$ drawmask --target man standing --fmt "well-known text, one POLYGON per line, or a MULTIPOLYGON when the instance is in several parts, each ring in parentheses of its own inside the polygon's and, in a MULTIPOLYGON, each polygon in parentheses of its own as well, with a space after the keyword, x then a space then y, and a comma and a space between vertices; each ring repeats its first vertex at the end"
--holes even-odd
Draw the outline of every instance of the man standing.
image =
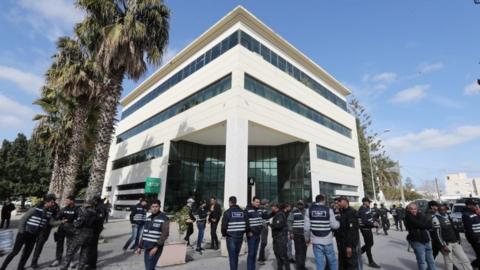
POLYGON ((371 211, 374 222, 378 223, 379 225, 379 226, 376 227, 376 234, 379 235, 380 220, 379 210, 378 207, 377 203, 374 203, 372 208, 371 211))
POLYGON ((470 262, 463 249, 460 243, 460 236, 458 231, 456 230, 450 217, 447 213, 447 207, 444 205, 440 205, 437 214, 436 212, 432 219, 432 224, 434 231, 433 235, 437 242, 441 244, 440 252, 441 252, 444 258, 445 265, 447 270, 454 270, 454 256, 457 261, 459 265, 461 265, 460 269, 468 270, 472 270, 470 262))
POLYGON ((289 237, 293 240, 295 249, 295 254, 296 270, 306 270, 305 264, 306 260, 307 246, 304 232, 305 218, 305 206, 303 201, 299 200, 296 205, 296 207, 288 217, 289 237))
POLYGON ((399 229, 399 225, 398 227, 399 220, 398 215, 397 208, 395 204, 393 204, 390 209, 390 213, 391 213, 395 223, 396 228, 397 232, 399 229))
POLYGON ((265 264, 266 259, 265 250, 266 245, 267 247, 268 241, 269 221, 271 217, 271 213, 268 207, 269 202, 268 199, 262 199, 260 209, 262 212, 262 217, 264 221, 262 230, 261 235, 261 242, 260 247, 259 256, 258 260, 261 265, 265 264))
POLYGON ((185 218, 185 221, 187 225, 187 229, 185 238, 184 239, 187 243, 188 246, 191 246, 190 240, 190 236, 194 233, 194 230, 193 225, 195 221, 195 218, 193 214, 193 204, 195 201, 191 198, 190 197, 187 201, 186 209, 187 215, 185 218))
POLYGON ((146 270, 155 270, 158 261, 162 253, 165 242, 169 235, 169 220, 165 213, 161 212, 161 204, 159 200, 154 200, 151 205, 150 209, 151 215, 147 218, 146 223, 143 230, 142 239, 135 253, 140 256, 141 250, 144 249, 144 262, 146 270))
POLYGON ((94 223, 93 232, 93 237, 89 244, 87 253, 88 257, 88 264, 91 269, 96 269, 96 265, 98 256, 98 244, 101 233, 103 229, 105 211, 105 207, 103 201, 100 196, 101 195, 97 195, 93 197, 94 209, 96 213, 96 218, 94 223))
POLYGON ((39 233, 48 221, 47 210, 48 209, 54 206, 56 197, 52 194, 48 194, 37 206, 31 208, 24 214, 20 220, 18 230, 13 249, 9 255, 5 259, 0 269, 1 270, 5 270, 14 257, 21 251, 23 246, 25 246, 20 260, 17 269, 24 269, 26 263, 33 249, 39 233))
POLYGON ((0 228, 1 230, 4 226, 5 223, 6 227, 4 228, 8 229, 10 225, 11 213, 11 212, 15 210, 15 205, 12 203, 11 202, 9 198, 7 198, 4 203, 2 207, 1 214, 1 221, 0 228))
POLYGON ((366 197, 362 199, 363 205, 359 208, 358 213, 358 218, 360 230, 364 240, 365 245, 361 247, 361 254, 366 253, 368 258, 369 266, 373 268, 381 268, 373 259, 372 253, 372 249, 374 242, 373 237, 372 228, 378 227, 378 223, 375 222, 372 215, 370 207, 371 200, 366 197))
POLYGON ((405 210, 402 206, 402 204, 399 204, 399 205, 396 210, 396 211, 398 218, 398 224, 401 231, 403 232, 403 222, 405 218, 405 210))
POLYGON ((340 223, 336 219, 333 209, 328 208, 325 204, 325 197, 322 195, 317 195, 314 204, 312 204, 310 208, 306 210, 304 228, 305 240, 309 245, 310 241, 313 245, 313 250, 315 258, 317 270, 324 270, 326 265, 330 269, 338 269, 338 262, 335 256, 335 252, 333 244, 333 239, 332 230, 338 229, 340 227, 340 223), (327 262, 325 264, 325 257, 327 262))
MULTIPOLYGON (((440 252, 441 248, 441 244, 437 239, 439 238, 434 236, 435 232, 434 228, 430 226, 429 232, 431 240, 433 258, 436 259, 436 258, 440 252)), ((433 200, 428 202, 428 207, 426 211, 426 218, 429 223, 432 224, 432 220, 434 216, 438 211, 439 203, 433 200)))
POLYGON ((123 247, 123 250, 126 251, 130 246, 134 242, 130 249, 135 250, 138 246, 140 236, 143 230, 144 225, 146 221, 147 209, 147 202, 145 198, 141 197, 136 205, 131 207, 131 212, 129 217, 132 228, 131 236, 127 241, 123 247))
POLYGON ((223 237, 226 237, 226 241, 229 259, 230 270, 238 270, 238 265, 239 255, 241 248, 243 240, 243 235, 245 234, 247 222, 247 218, 244 211, 237 204, 237 199, 234 195, 229 198, 229 209, 225 211, 223 216, 221 232, 223 237))
POLYGON ((473 199, 467 199, 465 202, 466 208, 462 215, 462 219, 464 226, 465 232, 465 236, 467 240, 470 244, 476 255, 476 259, 470 263, 474 267, 480 268, 480 214, 479 216, 480 210, 473 199))
POLYGON ((252 200, 251 205, 247 206, 246 210, 247 218, 247 225, 246 229, 247 235, 248 253, 247 262, 247 270, 255 270, 256 266, 256 258, 259 245, 260 241, 260 235, 262 231, 263 224, 263 220, 262 215, 263 213, 259 207, 260 205, 260 198, 255 196, 252 200))
POLYGON ((77 217, 78 210, 75 204, 74 196, 70 196, 65 199, 65 207, 58 212, 57 218, 61 223, 57 230, 54 234, 54 238, 57 244, 56 249, 56 260, 49 267, 55 267, 61 265, 64 248, 65 238, 67 239, 67 251, 69 246, 71 246, 74 234, 74 228, 73 224, 77 217))
POLYGON ((197 218, 197 226, 198 230, 197 245, 196 251, 201 253, 203 249, 202 247, 202 243, 204 238, 204 234, 206 226, 206 220, 208 213, 208 211, 206 207, 206 202, 207 201, 204 200, 200 201, 200 205, 196 212, 197 218))
POLYGON ((220 205, 217 202, 216 196, 212 196, 210 200, 210 207, 209 212, 208 221, 210 224, 211 230, 210 228, 211 236, 211 249, 215 249, 215 250, 219 248, 219 243, 217 235, 217 227, 220 220, 222 214, 220 205))
POLYGON ((359 232, 358 220, 356 212, 353 208, 349 206, 349 200, 345 197, 338 197, 337 202, 340 212, 339 223, 340 221, 340 226, 337 232, 337 238, 339 262, 339 270, 359 270, 363 268, 361 256, 359 232))
POLYGON ((68 246, 67 253, 65 259, 60 269, 63 270, 67 270, 74 257, 76 253, 80 250, 79 262, 78 266, 78 270, 92 269, 89 265, 90 260, 89 249, 93 240, 94 236, 94 232, 98 218, 98 216, 94 208, 95 202, 92 200, 87 200, 82 207, 78 209, 77 213, 77 217, 73 224, 74 228, 74 235, 71 246, 68 246))
POLYGON ((384 207, 386 206, 382 203, 378 213, 379 213, 380 218, 381 220, 381 224, 385 235, 388 235, 388 231, 390 227, 390 223, 388 217, 388 212, 389 212, 387 208, 384 207))
POLYGON ((38 261, 42 251, 45 244, 48 240, 53 226, 59 224, 56 222, 56 218, 59 211, 59 207, 57 203, 54 203, 54 205, 46 210, 47 223, 44 226, 40 231, 37 238, 31 262, 31 268, 35 269, 39 268, 38 261))
POLYGON ((431 224, 423 214, 419 213, 416 203, 410 203, 407 207, 407 211, 405 219, 405 225, 408 232, 407 239, 410 245, 413 249, 416 257, 418 268, 419 270, 423 270, 427 269, 432 270, 436 270, 436 268, 433 256, 429 233, 428 231, 431 227, 431 224))
MULTIPOLYGON (((295 261, 293 257, 293 247, 292 249, 293 244, 293 240, 289 237, 287 235, 287 252, 288 258, 290 263, 295 263, 295 261)), ((288 218, 290 217, 292 210, 292 205, 289 203, 285 203, 285 207, 284 212, 286 216, 287 220, 287 226, 288 224, 288 218)))
POLYGON ((270 225, 272 229, 273 247, 274 252, 277 262, 277 269, 280 270, 287 269, 285 270, 290 270, 290 263, 288 259, 287 249, 288 239, 288 230, 287 217, 285 211, 285 205, 278 205, 277 203, 273 203, 271 207, 273 216, 272 222, 270 225))

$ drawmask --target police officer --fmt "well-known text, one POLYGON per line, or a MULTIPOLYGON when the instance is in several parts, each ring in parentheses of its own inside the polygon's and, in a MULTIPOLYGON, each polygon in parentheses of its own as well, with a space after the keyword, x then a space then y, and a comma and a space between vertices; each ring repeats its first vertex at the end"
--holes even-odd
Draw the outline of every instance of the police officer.
POLYGON ((154 270, 161 255, 163 250, 164 244, 169 235, 169 220, 165 213, 161 212, 161 204, 159 200, 154 200, 151 205, 150 209, 151 215, 147 218, 142 235, 142 239, 140 243, 138 248, 135 253, 139 256, 143 248, 145 250, 144 261, 146 270, 154 270))
POLYGON ((371 202, 369 198, 365 197, 362 200, 363 205, 359 208, 358 213, 358 218, 360 230, 364 240, 365 245, 361 247, 361 254, 366 253, 368 258, 369 266, 373 268, 381 268, 373 259, 372 253, 371 249, 372 249, 374 243, 373 239, 372 228, 378 227, 378 223, 375 222, 370 208, 370 204, 371 202))
POLYGON ((360 245, 358 220, 356 211, 351 207, 349 205, 349 200, 345 197, 338 197, 337 202, 340 213, 339 221, 340 225, 336 235, 337 239, 339 262, 339 270, 355 270, 362 269, 362 265, 360 245))
POLYGON ((288 230, 287 217, 285 211, 285 205, 278 205, 276 202, 271 204, 273 218, 270 226, 272 230, 273 246, 274 253, 277 261, 277 269, 280 270, 287 269, 285 270, 290 270, 290 263, 288 257, 288 252, 287 248, 288 240, 288 230))
MULTIPOLYGON (((373 206, 373 208, 371 208, 371 211, 374 222, 376 222, 380 225, 380 218, 379 211, 377 203, 374 203, 373 206)), ((376 234, 379 235, 379 228, 380 226, 377 226, 376 229, 376 234)))
POLYGON ((67 247, 67 252, 63 263, 60 269, 63 270, 67 270, 69 266, 72 261, 75 254, 80 250, 78 269, 79 270, 89 269, 89 248, 94 238, 94 232, 96 225, 98 221, 98 215, 95 209, 95 201, 91 200, 87 200, 82 207, 77 210, 77 217, 73 224, 74 230, 74 234, 73 239, 71 245, 67 247))
POLYGON ((49 221, 48 219, 47 210, 54 206, 56 198, 54 194, 49 194, 37 205, 29 209, 21 218, 19 224, 18 231, 12 251, 5 259, 0 269, 1 270, 5 270, 14 257, 21 251, 23 246, 25 246, 17 269, 24 269, 26 263, 33 249, 38 236, 40 232, 46 225, 49 221))
POLYGON ((54 234, 54 238, 57 244, 56 249, 56 260, 49 267, 55 267, 61 265, 64 248, 65 240, 67 238, 67 250, 70 245, 73 239, 74 231, 73 223, 77 217, 78 211, 77 207, 75 204, 75 200, 74 196, 68 196, 65 200, 65 207, 58 212, 57 218, 61 223, 57 230, 54 234))
POLYGON ((247 262, 247 270, 255 270, 256 266, 256 261, 257 253, 260 241, 260 237, 262 230, 264 221, 262 216, 264 212, 259 208, 260 204, 260 197, 254 196, 250 205, 246 207, 247 221, 247 225, 246 229, 247 235, 248 253, 247 262))
POLYGON ((147 210, 147 202, 145 198, 141 197, 136 205, 131 208, 130 216, 129 217, 132 228, 132 232, 130 237, 122 248, 125 252, 133 242, 131 249, 134 250, 137 248, 142 231, 146 220, 147 210))
POLYGON ((106 211, 103 200, 101 199, 100 195, 95 195, 92 200, 93 200, 93 209, 96 213, 95 220, 93 228, 93 234, 92 239, 89 244, 87 253, 88 259, 88 266, 92 269, 96 269, 96 265, 98 256, 98 244, 101 233, 104 227, 103 226, 104 216, 106 211))
POLYGON ((196 251, 201 253, 203 249, 202 246, 203 239, 206 226, 206 221, 208 213, 208 212, 205 199, 200 201, 200 205, 198 208, 196 212, 196 220, 198 232, 197 242, 197 246, 196 251))
POLYGON ((234 195, 229 198, 229 209, 225 211, 222 220, 222 229, 221 227, 222 236, 226 238, 227 249, 229 256, 229 260, 230 270, 238 270, 238 259, 242 244, 243 240, 243 236, 246 231, 247 218, 244 211, 237 204, 237 199, 234 195))
POLYGON ((380 217, 382 227, 385 235, 388 235, 388 231, 390 226, 390 223, 388 219, 388 212, 389 212, 387 208, 384 207, 386 206, 382 203, 380 208, 378 211, 378 213, 380 217))
POLYGON ((400 231, 403 231, 403 222, 405 218, 405 210, 402 206, 402 204, 399 204, 397 208, 396 207, 396 211, 398 218, 398 225, 400 229, 400 231))
POLYGON ((266 259, 265 252, 265 247, 267 246, 268 242, 269 221, 271 217, 271 212, 268 207, 269 201, 268 199, 262 199, 260 209, 262 212, 262 217, 264 221, 261 234, 261 240, 259 254, 258 262, 262 265, 265 264, 266 259))
POLYGON ((303 201, 299 200, 296 205, 296 206, 291 213, 288 218, 289 237, 293 240, 294 244, 295 252, 295 262, 297 270, 302 270, 306 269, 305 266, 307 247, 304 231, 305 221, 304 223, 305 209, 305 205, 303 201))
POLYGON ((472 247, 474 251, 476 256, 475 260, 470 263, 474 267, 480 268, 480 210, 474 200, 468 198, 465 202, 466 208, 462 215, 462 219, 464 226, 465 233, 465 237, 472 247))
POLYGON ((31 268, 35 269, 39 268, 38 261, 39 258, 45 244, 47 242, 51 232, 52 227, 57 224, 56 220, 56 216, 59 212, 59 208, 58 204, 54 203, 54 205, 46 210, 47 222, 43 228, 41 229, 39 233, 35 244, 35 248, 33 254, 31 262, 31 268))

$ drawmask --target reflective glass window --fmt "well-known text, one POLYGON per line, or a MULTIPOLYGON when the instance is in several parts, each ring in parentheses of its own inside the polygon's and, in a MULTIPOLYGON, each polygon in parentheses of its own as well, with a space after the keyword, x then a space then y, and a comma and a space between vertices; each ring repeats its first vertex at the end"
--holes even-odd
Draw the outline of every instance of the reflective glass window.
POLYGON ((321 159, 333 162, 339 164, 351 167, 354 167, 354 158, 345 154, 332 150, 322 146, 317 145, 317 157, 321 159))

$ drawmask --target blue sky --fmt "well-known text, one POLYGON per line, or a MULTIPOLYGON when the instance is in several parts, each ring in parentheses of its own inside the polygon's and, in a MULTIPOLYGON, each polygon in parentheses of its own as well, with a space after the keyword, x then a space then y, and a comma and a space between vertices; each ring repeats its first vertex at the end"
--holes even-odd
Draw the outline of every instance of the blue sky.
MULTIPOLYGON (((441 1, 420 1, 416 0, 394 1, 375 0, 357 1, 338 0, 332 1, 241 1, 172 1, 165 1, 172 11, 171 37, 165 59, 170 58, 237 5, 241 4, 275 31, 349 87, 367 108, 374 121, 373 130, 379 132, 390 129, 383 137, 390 155, 401 163, 403 176, 411 176, 418 185, 435 177, 442 178, 445 173, 463 171, 473 176, 480 176, 480 87, 473 82, 480 76, 480 5, 474 5, 473 0, 441 1)), ((0 46, 0 139, 13 139, 19 131, 29 135, 34 125, 30 118, 39 110, 31 104, 38 94, 43 81, 43 75, 55 50, 55 41, 59 36, 71 34, 72 25, 82 19, 82 13, 74 8, 71 0, 7 0, 0 3, 0 31, 2 38, 0 46)), ((126 80, 124 94, 128 93, 137 83, 126 80)))

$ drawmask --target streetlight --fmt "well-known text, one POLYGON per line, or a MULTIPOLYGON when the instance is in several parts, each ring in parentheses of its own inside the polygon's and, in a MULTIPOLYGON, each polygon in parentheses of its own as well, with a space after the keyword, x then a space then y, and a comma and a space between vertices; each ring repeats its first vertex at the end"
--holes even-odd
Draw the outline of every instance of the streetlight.
MULTIPOLYGON (((376 192, 375 183, 373 171, 373 165, 371 152, 371 145, 372 144, 368 143, 369 153, 370 164, 371 176, 372 186, 374 197, 374 201, 377 201, 377 197, 376 192)), ((380 134, 379 135, 387 133, 391 131, 390 129, 386 129, 380 134)))

